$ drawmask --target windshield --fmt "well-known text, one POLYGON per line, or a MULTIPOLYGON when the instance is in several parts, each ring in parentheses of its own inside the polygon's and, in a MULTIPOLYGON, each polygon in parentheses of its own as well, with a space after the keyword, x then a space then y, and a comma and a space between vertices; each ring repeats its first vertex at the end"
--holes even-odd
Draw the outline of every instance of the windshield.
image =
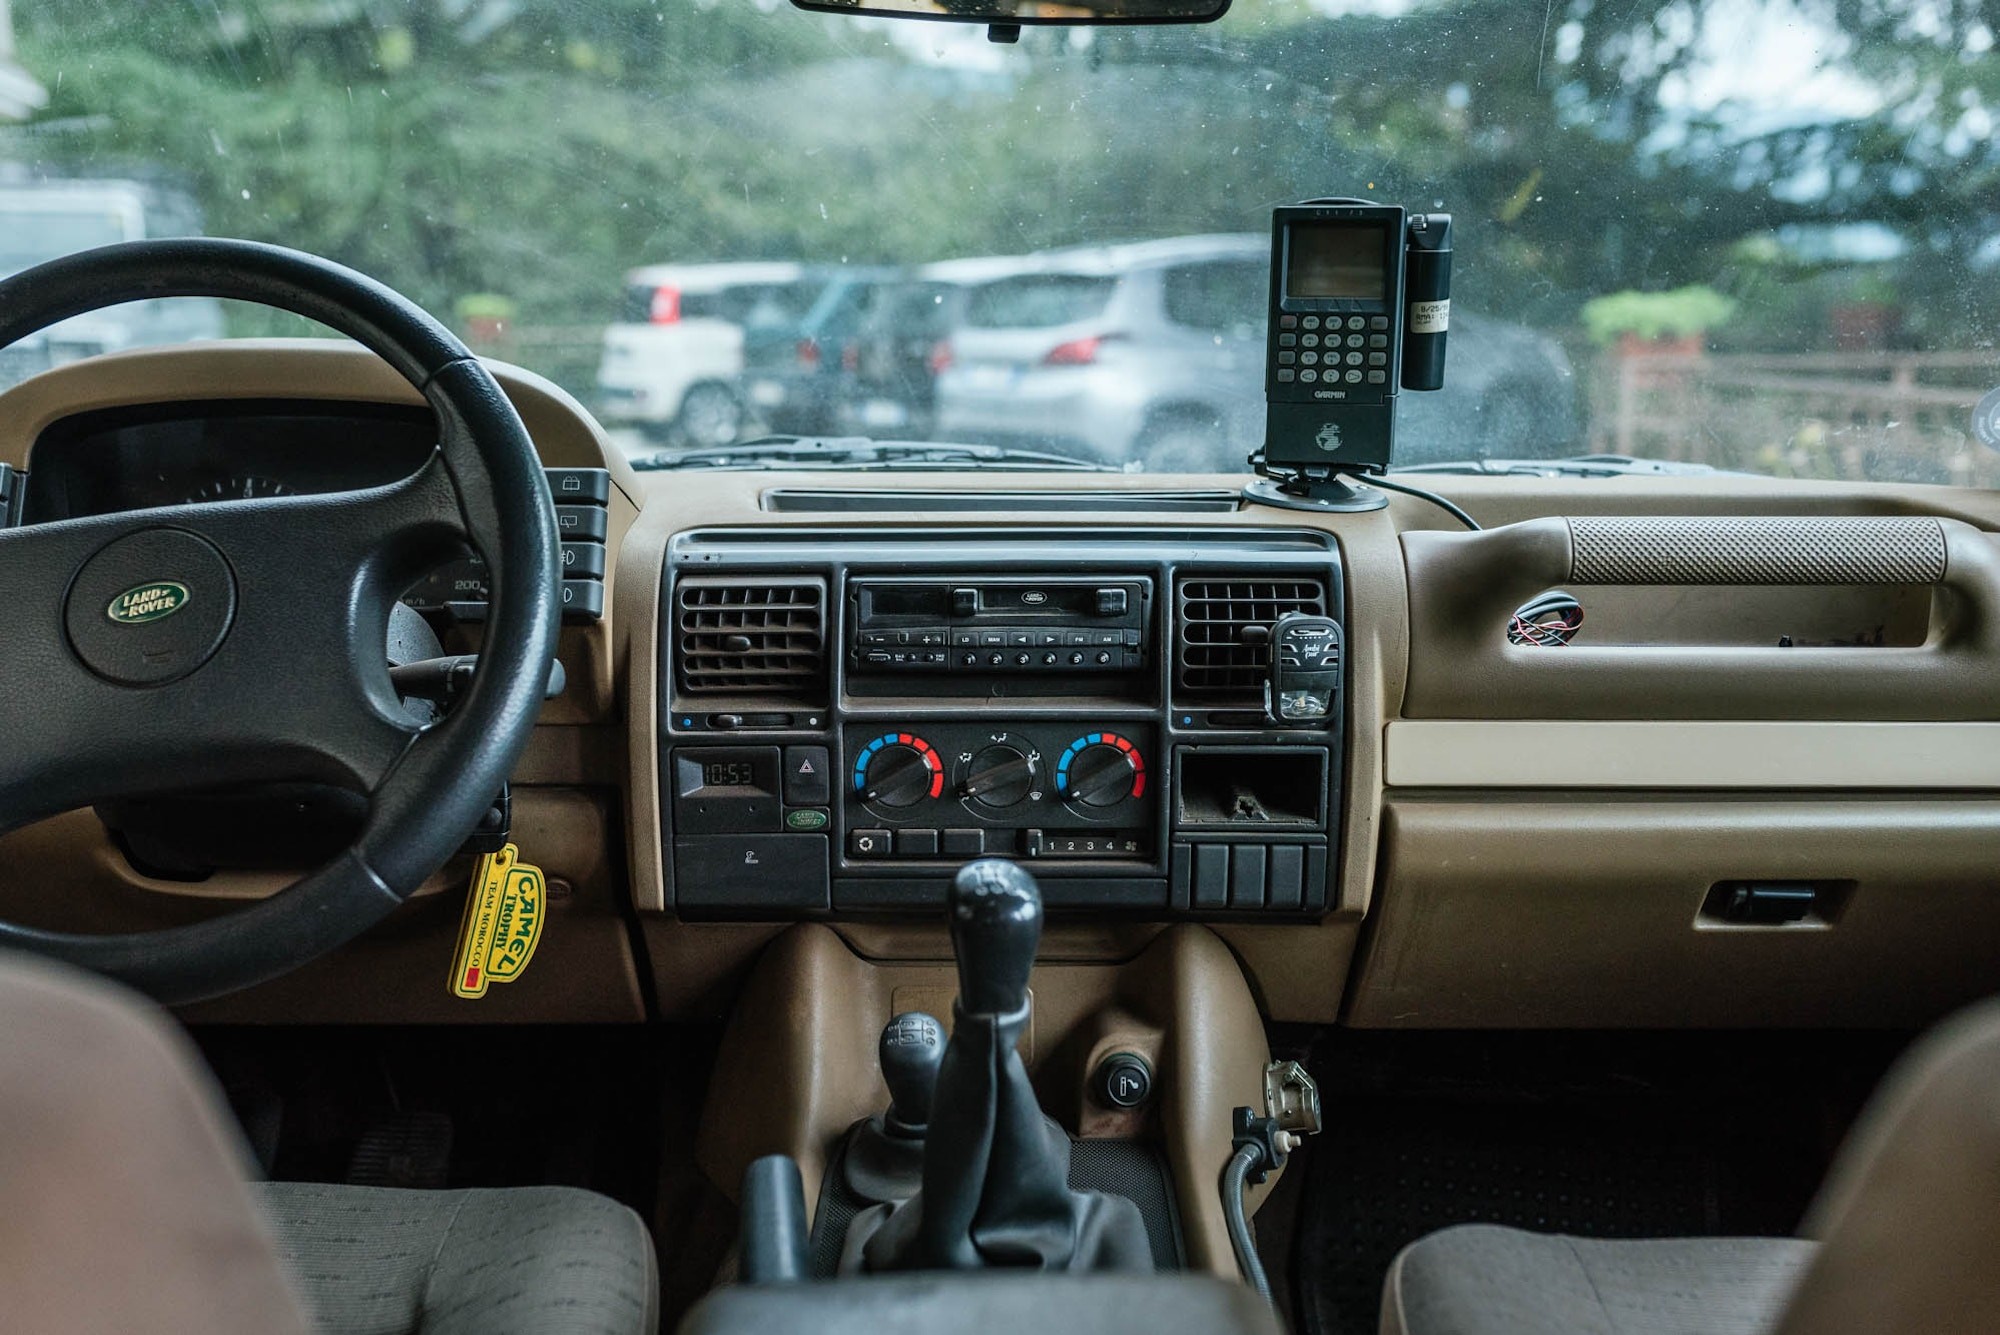
POLYGON ((0 197, 0 274, 16 271, 71 252, 131 239, 123 217, 116 212, 106 211, 46 209, 31 206, 30 202, 15 204, 0 197))
MULTIPOLYGON (((2000 459, 1971 433, 1974 406, 2000 379, 1999 63, 1983 5, 1939 0, 1550 0, 1242 0, 1210 26, 1025 30, 1016 46, 993 43, 981 27, 808 15, 776 0, 153 0, 12 0, 18 94, 0 102, 0 188, 137 190, 186 204, 145 218, 143 234, 203 231, 289 244, 357 266, 417 298, 483 353, 551 376, 590 407, 637 460, 666 459, 779 434, 1011 446, 1131 469, 1241 468, 1263 436, 1271 206, 1346 195, 1452 215, 1455 269, 1444 389, 1400 395, 1396 462, 1413 466, 1602 453, 1783 476, 1992 484, 2000 459), (843 319, 808 321, 841 279, 843 319)), ((108 240, 106 215, 0 219, 0 268, 108 240)), ((258 336, 291 327, 232 307, 226 332, 258 336)), ((1001 451, 965 466, 1027 466, 1001 451)))

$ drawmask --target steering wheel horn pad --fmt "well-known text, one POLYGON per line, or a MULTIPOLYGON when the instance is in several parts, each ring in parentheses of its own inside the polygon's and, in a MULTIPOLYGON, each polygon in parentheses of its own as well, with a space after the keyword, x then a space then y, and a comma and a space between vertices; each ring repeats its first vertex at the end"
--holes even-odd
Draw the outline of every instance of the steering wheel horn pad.
MULTIPOLYGON (((0 832, 105 799, 300 778, 343 783, 367 793, 370 812, 353 847, 284 890, 236 912, 126 935, 83 935, 0 921, 0 942, 105 972, 169 1004, 206 999, 269 980, 345 943, 393 911, 459 849, 510 774, 538 719, 559 625, 560 563, 552 501, 533 441, 493 377, 454 336, 413 303, 366 276, 314 256, 263 244, 206 238, 123 243, 69 256, 0 280, 0 348, 65 318, 126 302, 185 296, 250 301, 308 317, 356 340, 388 361, 433 407, 440 444, 424 469, 398 483, 358 491, 230 500, 0 529, 0 738, 0 832), (383 651, 390 606, 418 574, 470 548, 488 559, 492 595, 478 672, 445 721, 420 729, 396 707, 383 651)), ((0 867, 0 913, 9 870, 0 867)))
POLYGON ((235 575, 216 547, 196 534, 172 528, 152 528, 118 537, 85 562, 70 586, 64 615, 69 644, 83 663, 104 680, 131 687, 159 685, 182 678, 208 662, 227 635, 236 609, 235 575))

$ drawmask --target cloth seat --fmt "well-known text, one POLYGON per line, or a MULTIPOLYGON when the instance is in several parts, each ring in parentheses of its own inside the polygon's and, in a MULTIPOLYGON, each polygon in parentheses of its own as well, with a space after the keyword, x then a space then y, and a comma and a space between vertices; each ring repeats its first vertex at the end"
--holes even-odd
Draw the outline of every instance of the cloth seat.
POLYGON ((1429 1235, 1403 1251, 1392 1266, 1385 1287, 1382 1329, 1386 1335, 1762 1335, 1771 1330, 1811 1258, 1815 1245, 1801 1240, 1754 1238, 1730 1239, 1599 1240, 1537 1233, 1491 1225, 1462 1225, 1429 1235))
POLYGON ((0 1165, 6 1209, 0 1212, 0 1326, 9 1331, 139 1331, 175 1335, 651 1335, 659 1323, 656 1262, 647 1228, 632 1210, 591 1192, 549 1187, 428 1192, 327 1185, 250 1183, 251 1156, 197 1052, 167 1014, 127 990, 69 967, 12 952, 0 952, 0 1165))
POLYGON ((1938 1027, 1896 1064, 1843 1147, 1801 1230, 1811 1239, 1728 1239, 1592 1240, 1476 1224, 1450 1228, 1414 1242, 1395 1259, 1385 1282, 1380 1329, 1384 1335, 1916 1335, 1992 1335, 2000 1324, 2000 1051, 2000 998, 1968 1009, 1938 1027))
POLYGON ((298 1286, 316 1329, 334 1335, 648 1335, 658 1326, 658 1281, 653 1245, 646 1226, 632 1210, 597 1193, 561 1187, 429 1191, 296 1183, 265 1183, 256 1187, 274 1229, 278 1256, 298 1286))

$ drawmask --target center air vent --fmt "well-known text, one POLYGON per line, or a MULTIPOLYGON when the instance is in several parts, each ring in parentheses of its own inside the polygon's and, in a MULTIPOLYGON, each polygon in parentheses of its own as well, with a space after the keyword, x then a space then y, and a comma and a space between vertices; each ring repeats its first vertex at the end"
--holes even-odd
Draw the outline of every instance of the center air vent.
POLYGON ((1288 612, 1327 613, 1326 583, 1316 576, 1254 577, 1185 577, 1176 584, 1175 682, 1182 693, 1189 697, 1245 699, 1255 698, 1268 671, 1269 627, 1288 612))
POLYGON ((761 581, 737 578, 690 577, 677 582, 675 598, 677 610, 676 658, 681 689, 688 694, 775 696, 824 704, 827 692, 826 623, 826 586, 822 580, 761 581))

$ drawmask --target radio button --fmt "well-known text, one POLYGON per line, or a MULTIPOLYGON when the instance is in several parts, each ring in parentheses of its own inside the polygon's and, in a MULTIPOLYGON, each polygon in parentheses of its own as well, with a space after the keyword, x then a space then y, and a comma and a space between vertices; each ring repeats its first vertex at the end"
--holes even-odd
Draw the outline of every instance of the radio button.
POLYGON ((1346 323, 1346 327, 1352 331, 1358 331, 1364 329, 1366 324, 1365 318, 1358 315, 1348 317, 1346 323))
POLYGON ((979 643, 978 633, 970 630, 954 630, 951 634, 951 644, 955 647, 965 647, 974 646, 979 643))
POLYGON ((1388 329, 1389 325, 1389 319, 1385 316, 1370 316, 1369 327, 1374 330, 1380 331, 1388 329))
POLYGON ((1372 370, 1367 373, 1368 384, 1384 384, 1386 381, 1386 372, 1379 370, 1372 370))
POLYGON ((1097 652, 1094 661, 1100 665, 1107 665, 1111 663, 1113 656, 1108 650, 1101 650, 1097 652))
POLYGON ((1321 326, 1321 322, 1319 317, 1310 315, 1303 318, 1302 327, 1307 330, 1318 330, 1321 326))
POLYGON ((1313 369, 1306 369, 1300 373, 1300 380, 1304 383, 1310 384, 1315 383, 1318 379, 1318 372, 1313 369))
POLYGON ((1378 367, 1387 366, 1387 352, 1372 352, 1367 354, 1367 365, 1378 367))
POLYGON ((946 633, 941 629, 926 629, 915 632, 913 642, 921 646, 941 646, 947 643, 946 633))
POLYGON ((1364 354, 1357 352, 1348 352, 1345 358, 1346 364, 1350 366, 1358 366, 1362 364, 1364 359, 1364 354))
POLYGON ((1082 631, 1065 631, 1062 636, 1062 644, 1066 646, 1087 646, 1093 641, 1090 633, 1082 631))
POLYGON ((1321 341, 1319 336, 1314 334, 1308 334, 1302 340, 1302 346, 1309 349, 1319 347, 1321 341))
POLYGON ((1060 632, 1054 631, 1037 631, 1035 635, 1035 644, 1039 647, 1055 646, 1062 643, 1062 636, 1060 632))
POLYGON ((1349 334, 1345 341, 1345 345, 1350 348, 1360 348, 1364 346, 1365 340, 1364 335, 1358 334, 1349 334))
POLYGON ((1296 374, 1294 370, 1288 367, 1278 370, 1277 374, 1277 378, 1280 383, 1290 383, 1294 382, 1296 378, 1296 374))
POLYGON ((968 587, 956 587, 950 591, 950 603, 952 615, 959 617, 968 617, 976 615, 978 608, 978 593, 976 588, 968 587))
POLYGON ((1297 316, 1292 314, 1281 314, 1279 318, 1280 327, 1287 329, 1296 327, 1299 321, 1297 316))
POLYGON ((1291 348, 1297 345, 1298 337, 1295 333, 1281 333, 1279 337, 1279 346, 1282 348, 1291 348))
POLYGON ((1042 656, 1041 661, 1043 665, 1053 666, 1059 663, 1061 655, 1055 652, 1045 652, 1042 656))
POLYGON ((1015 656, 1014 661, 1017 666, 1029 666, 1033 660, 1033 655, 1029 653, 1020 653, 1015 656))
POLYGON ((1025 629, 1005 631, 1005 643, 1010 647, 1030 647, 1033 643, 1033 633, 1025 629))
POLYGON ((1000 666, 1004 664, 1006 660, 1005 654, 998 652, 990 652, 987 657, 987 663, 991 666, 1000 666))
POLYGON ((1068 661, 1070 665, 1077 666, 1082 665, 1085 661, 1086 656, 1084 652, 1080 650, 1072 650, 1068 656, 1068 661))
POLYGON ((1288 351, 1281 351, 1278 355, 1278 363, 1282 366, 1291 366, 1296 364, 1297 360, 1297 356, 1296 352, 1288 351))
POLYGON ((1350 384, 1357 384, 1362 383, 1363 377, 1363 373, 1359 370, 1349 370, 1345 372, 1346 382, 1350 384))
POLYGON ((970 667, 977 666, 980 661, 979 655, 975 652, 967 652, 960 653, 959 661, 961 666, 970 667))
POLYGON ((865 655, 865 661, 871 665, 887 665, 894 661, 895 655, 890 652, 882 650, 874 650, 865 655))

